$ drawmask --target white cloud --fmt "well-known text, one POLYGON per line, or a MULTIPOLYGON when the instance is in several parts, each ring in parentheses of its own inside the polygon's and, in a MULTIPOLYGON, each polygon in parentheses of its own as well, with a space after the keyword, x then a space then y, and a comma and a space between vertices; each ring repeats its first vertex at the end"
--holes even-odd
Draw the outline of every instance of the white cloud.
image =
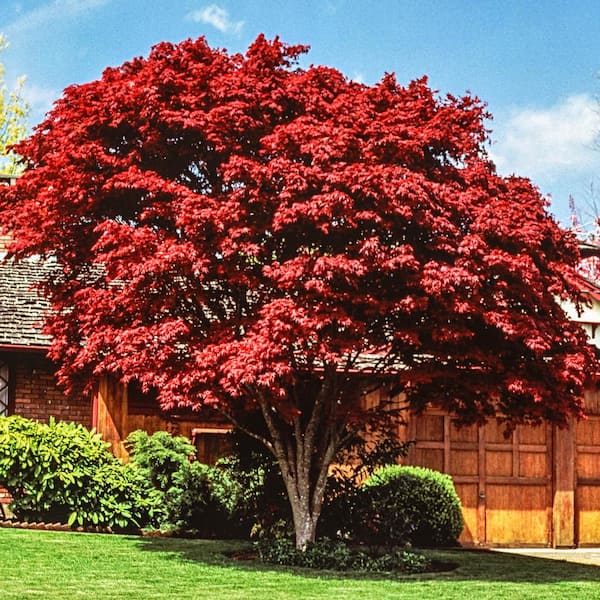
POLYGON ((325 14, 329 16, 335 16, 339 11, 343 9, 344 0, 326 0, 323 4, 323 9, 325 14))
POLYGON ((29 11, 24 10, 22 4, 17 4, 17 18, 4 27, 4 31, 10 38, 38 28, 45 27, 54 22, 61 21, 81 15, 107 4, 112 0, 53 0, 29 11))
POLYGON ((202 23, 210 25, 223 33, 232 33, 239 34, 244 24, 244 21, 232 21, 227 10, 215 4, 211 4, 200 10, 193 11, 187 15, 187 18, 195 22, 202 23))
POLYGON ((493 143, 490 154, 501 174, 506 175, 514 173, 536 179, 557 180, 565 174, 571 176, 584 173, 600 164, 600 151, 594 146, 600 130, 600 118, 598 101, 586 94, 568 96, 564 101, 547 108, 516 108, 511 111, 505 121, 498 117, 494 123, 493 143))

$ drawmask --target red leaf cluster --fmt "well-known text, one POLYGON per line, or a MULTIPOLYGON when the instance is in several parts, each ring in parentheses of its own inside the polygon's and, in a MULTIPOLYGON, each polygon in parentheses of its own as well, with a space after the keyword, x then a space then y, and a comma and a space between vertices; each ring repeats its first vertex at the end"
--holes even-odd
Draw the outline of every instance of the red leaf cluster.
POLYGON ((53 354, 65 381, 82 374, 109 372, 157 389, 163 407, 226 402, 259 394, 284 412, 299 410, 298 382, 319 377, 333 364, 338 375, 332 392, 345 399, 355 391, 357 372, 377 381, 395 381, 416 407, 431 402, 454 411, 467 422, 500 412, 511 421, 550 419, 559 423, 580 412, 580 396, 587 376, 597 365, 579 327, 568 320, 557 299, 579 299, 571 283, 578 256, 574 237, 562 231, 548 213, 538 190, 527 179, 499 177, 486 155, 485 107, 476 97, 438 97, 423 78, 403 87, 389 74, 373 87, 358 84, 327 67, 298 68, 296 60, 306 48, 260 38, 242 55, 211 49, 204 40, 158 44, 148 56, 105 71, 100 80, 68 88, 33 135, 15 149, 30 165, 16 185, 1 191, 0 201, 6 227, 15 233, 15 254, 51 256, 62 266, 62 276, 43 285, 55 308, 46 328, 54 337, 53 354))

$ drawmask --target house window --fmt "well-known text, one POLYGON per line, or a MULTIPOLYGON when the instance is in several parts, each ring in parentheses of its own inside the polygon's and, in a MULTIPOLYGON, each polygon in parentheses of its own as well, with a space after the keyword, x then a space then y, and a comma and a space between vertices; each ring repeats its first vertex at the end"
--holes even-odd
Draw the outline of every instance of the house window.
POLYGON ((0 416, 5 416, 9 414, 9 370, 8 366, 5 362, 0 359, 0 416))
POLYGON ((197 451, 197 460, 202 463, 213 465, 218 459, 226 456, 231 453, 230 429, 224 428, 207 428, 194 428, 192 431, 192 442, 195 446, 197 451))

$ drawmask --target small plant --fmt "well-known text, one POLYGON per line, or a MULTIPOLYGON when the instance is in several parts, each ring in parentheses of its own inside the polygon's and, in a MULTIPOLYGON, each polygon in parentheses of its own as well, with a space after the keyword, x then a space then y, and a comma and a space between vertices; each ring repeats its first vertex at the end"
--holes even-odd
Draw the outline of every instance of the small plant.
POLYGON ((353 550, 343 542, 324 538, 308 545, 304 551, 297 549, 291 539, 263 540, 257 544, 260 557, 265 562, 280 565, 343 571, 355 571, 376 572, 399 571, 407 573, 419 573, 425 571, 432 565, 427 557, 418 553, 395 549, 385 554, 377 555, 371 555, 362 550, 353 550))
POLYGON ((191 458, 195 456, 196 450, 187 438, 180 436, 174 436, 165 431, 158 431, 151 435, 142 430, 136 430, 129 435, 125 442, 130 458, 144 473, 153 487, 162 492, 167 492, 173 485, 173 480, 176 474, 184 465, 189 464, 191 458))
POLYGON ((360 518, 357 528, 363 541, 387 545, 398 545, 410 543, 416 546, 441 546, 454 545, 463 528, 461 505, 450 476, 425 468, 408 466, 390 465, 376 470, 372 476, 364 482, 361 488, 361 503, 360 518))

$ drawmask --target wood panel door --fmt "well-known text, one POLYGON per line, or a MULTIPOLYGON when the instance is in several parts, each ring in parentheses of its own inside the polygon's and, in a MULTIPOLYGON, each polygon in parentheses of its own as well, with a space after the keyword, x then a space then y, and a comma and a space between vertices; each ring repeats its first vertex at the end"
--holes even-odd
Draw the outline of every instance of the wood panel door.
POLYGON ((408 455, 408 463, 436 469, 451 474, 462 503, 465 526, 460 542, 474 544, 521 544, 550 545, 552 541, 552 432, 550 427, 519 427, 508 438, 504 436, 504 428, 493 422, 481 427, 456 428, 448 415, 432 410, 410 420, 406 438, 416 440, 408 455))
POLYGON ((576 446, 575 524, 575 534, 578 545, 600 545, 600 414, 590 415, 586 420, 577 423, 575 440, 576 446))
POLYGON ((504 435, 504 428, 492 421, 484 427, 484 440, 485 470, 482 483, 485 506, 485 544, 529 544, 550 546, 552 542, 552 434, 550 426, 532 427, 519 426, 508 439, 504 435))

